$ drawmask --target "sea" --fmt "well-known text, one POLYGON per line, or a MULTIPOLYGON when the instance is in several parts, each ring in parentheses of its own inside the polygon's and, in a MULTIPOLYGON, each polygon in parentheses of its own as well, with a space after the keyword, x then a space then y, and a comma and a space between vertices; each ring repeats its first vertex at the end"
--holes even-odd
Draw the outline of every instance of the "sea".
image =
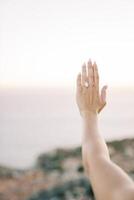
MULTIPOLYGON (((75 89, 65 88, 31 88, 3 89, 0 89, 0 165, 1 165, 23 169, 28 168, 34 165, 38 156, 42 153, 48 152, 57 148, 72 148, 81 145, 83 126, 83 122, 76 103, 75 94, 75 89)), ((119 140, 125 138, 134 138, 134 88, 108 88, 107 95, 107 104, 103 111, 99 115, 99 126, 100 132, 106 141, 115 140, 119 140)))

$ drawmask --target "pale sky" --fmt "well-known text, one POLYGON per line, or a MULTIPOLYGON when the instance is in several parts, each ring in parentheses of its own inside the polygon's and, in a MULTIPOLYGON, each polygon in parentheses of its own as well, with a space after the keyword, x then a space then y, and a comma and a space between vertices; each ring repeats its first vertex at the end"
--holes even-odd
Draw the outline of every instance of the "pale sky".
POLYGON ((75 84, 76 74, 80 71, 82 63, 90 58, 91 58, 97 62, 99 66, 100 76, 102 83, 112 86, 134 86, 134 0, 0 0, 0 86, 4 87, 15 86, 13 87, 32 86, 72 86, 75 84))

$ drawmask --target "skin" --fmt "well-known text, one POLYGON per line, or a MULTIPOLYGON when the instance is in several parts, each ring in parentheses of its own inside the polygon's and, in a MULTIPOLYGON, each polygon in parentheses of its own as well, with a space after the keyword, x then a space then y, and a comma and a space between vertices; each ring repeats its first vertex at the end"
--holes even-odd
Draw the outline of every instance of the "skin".
POLYGON ((107 86, 104 86, 101 90, 101 95, 99 89, 99 77, 98 68, 96 62, 92 63, 90 59, 87 64, 83 64, 81 73, 78 74, 77 79, 76 100, 80 114, 82 118, 83 127, 82 148, 82 157, 84 168, 92 186, 96 200, 134 200, 134 183, 132 179, 118 166, 110 160, 108 149, 103 137, 100 133, 98 125, 98 115, 103 108, 106 104, 106 92, 107 86), (90 83, 88 87, 84 86, 86 81, 90 83))

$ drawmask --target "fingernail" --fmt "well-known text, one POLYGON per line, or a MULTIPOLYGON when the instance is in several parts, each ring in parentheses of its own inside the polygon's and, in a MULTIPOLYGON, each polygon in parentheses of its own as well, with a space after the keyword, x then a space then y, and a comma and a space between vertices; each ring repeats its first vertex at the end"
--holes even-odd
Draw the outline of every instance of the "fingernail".
POLYGON ((106 89, 109 87, 106 85, 105 88, 106 89))
POLYGON ((86 66, 85 61, 82 66, 86 66))
POLYGON ((91 59, 90 58, 88 62, 91 63, 91 59))
POLYGON ((97 61, 94 61, 94 65, 97 65, 96 62, 97 61))

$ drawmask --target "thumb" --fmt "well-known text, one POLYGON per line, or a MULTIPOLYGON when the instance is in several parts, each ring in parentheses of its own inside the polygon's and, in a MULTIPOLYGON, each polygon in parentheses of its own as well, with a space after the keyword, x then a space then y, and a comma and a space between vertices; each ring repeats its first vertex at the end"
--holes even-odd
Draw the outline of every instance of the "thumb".
POLYGON ((101 110, 105 107, 106 103, 106 90, 108 86, 106 85, 102 87, 104 88, 101 89, 100 102, 101 100, 101 106, 98 111, 99 114, 101 110))
POLYGON ((106 84, 104 87, 103 85, 103 88, 101 90, 101 96, 100 94, 101 102, 102 104, 106 103, 106 91, 108 87, 106 84))

